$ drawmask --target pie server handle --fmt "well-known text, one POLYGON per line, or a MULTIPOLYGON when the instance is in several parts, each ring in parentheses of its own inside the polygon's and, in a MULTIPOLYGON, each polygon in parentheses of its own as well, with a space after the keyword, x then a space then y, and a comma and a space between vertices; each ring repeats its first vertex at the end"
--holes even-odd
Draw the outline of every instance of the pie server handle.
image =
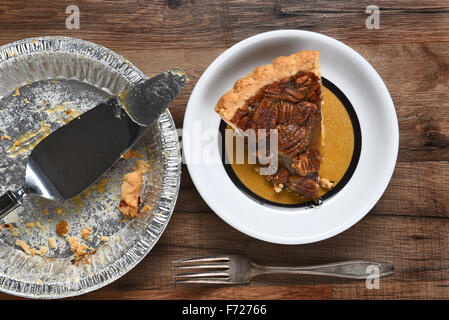
POLYGON ((26 196, 26 194, 23 189, 24 188, 21 188, 15 191, 8 191, 0 197, 0 219, 1 219, 9 213, 21 205, 24 197, 26 196))

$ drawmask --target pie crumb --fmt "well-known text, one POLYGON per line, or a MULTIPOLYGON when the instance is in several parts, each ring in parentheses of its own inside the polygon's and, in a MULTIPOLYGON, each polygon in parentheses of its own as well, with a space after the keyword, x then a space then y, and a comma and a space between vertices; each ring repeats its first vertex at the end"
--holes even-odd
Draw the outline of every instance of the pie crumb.
POLYGON ((6 140, 11 140, 11 137, 5 134, 0 137, 0 141, 4 142, 2 141, 6 140))
POLYGON ((38 221, 36 221, 35 224, 36 227, 39 228, 43 233, 44 231, 44 226, 38 221))
POLYGON ((320 186, 323 188, 327 189, 331 189, 333 187, 333 183, 329 181, 329 180, 325 178, 321 178, 319 181, 320 186))
POLYGON ((46 255, 48 252, 48 247, 44 246, 41 246, 39 251, 38 254, 40 254, 42 256, 46 255))
POLYGON ((86 250, 88 249, 87 245, 79 243, 78 239, 75 237, 69 237, 65 239, 69 242, 69 244, 71 249, 74 254, 75 257, 80 257, 86 254, 86 250))
POLYGON ((31 248, 28 244, 23 241, 18 239, 17 241, 16 239, 16 244, 22 248, 25 253, 31 256, 39 255, 43 256, 47 254, 48 250, 48 248, 44 246, 41 246, 39 250, 34 249, 36 248, 31 248))
POLYGON ((122 157, 127 160, 130 159, 134 159, 136 157, 137 151, 134 151, 130 149, 131 150, 129 150, 125 153, 124 153, 122 157))
POLYGON ((136 217, 139 212, 139 208, 140 196, 142 190, 143 178, 143 174, 148 171, 148 164, 144 161, 137 159, 135 171, 130 172, 125 174, 123 182, 121 187, 121 191, 119 207, 120 211, 127 217, 136 217))
POLYGON ((88 240, 89 236, 90 237, 92 230, 92 228, 90 227, 85 228, 87 229, 82 229, 81 234, 81 235, 84 240, 88 240))
POLYGON ((54 249, 55 247, 56 249, 56 244, 54 238, 50 237, 49 236, 48 242, 50 247, 54 249))
POLYGON ((26 227, 32 229, 34 228, 35 224, 32 222, 28 222, 27 224, 26 222, 26 227))
POLYGON ((28 244, 27 244, 21 240, 17 239, 19 240, 16 240, 16 244, 22 248, 25 253, 29 255, 34 256, 36 251, 35 249, 31 249, 28 244))

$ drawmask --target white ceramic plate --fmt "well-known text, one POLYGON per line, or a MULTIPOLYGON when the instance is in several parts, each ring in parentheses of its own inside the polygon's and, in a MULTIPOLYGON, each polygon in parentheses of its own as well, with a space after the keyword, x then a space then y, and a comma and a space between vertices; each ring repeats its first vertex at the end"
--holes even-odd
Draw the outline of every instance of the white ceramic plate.
POLYGON ((189 100, 184 120, 183 143, 184 154, 192 180, 204 200, 219 216, 233 227, 250 236, 269 242, 284 244, 305 244, 329 238, 349 228, 365 216, 381 197, 391 178, 395 165, 398 151, 399 135, 397 119, 393 103, 385 84, 371 65, 353 49, 334 39, 317 33, 295 30, 281 30, 260 34, 241 41, 223 53, 211 64, 198 81, 189 100), (303 49, 316 50, 320 51, 320 64, 323 77, 329 80, 345 94, 355 109, 361 128, 362 143, 359 161, 351 178, 341 191, 314 208, 284 208, 271 206, 255 201, 237 187, 230 179, 221 161, 219 144, 221 140, 218 132, 220 117, 214 112, 214 107, 221 95, 232 87, 233 83, 253 70, 257 66, 271 63, 275 57, 289 55, 303 49), (207 132, 201 142, 199 131, 207 132), (201 158, 209 162, 204 164, 201 158))

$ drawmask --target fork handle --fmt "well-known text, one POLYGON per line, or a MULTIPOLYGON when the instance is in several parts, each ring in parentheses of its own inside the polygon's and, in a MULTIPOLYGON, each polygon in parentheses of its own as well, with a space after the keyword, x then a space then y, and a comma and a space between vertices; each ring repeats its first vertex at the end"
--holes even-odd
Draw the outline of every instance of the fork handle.
POLYGON ((302 267, 283 267, 263 266, 252 263, 254 276, 261 274, 276 273, 302 274, 317 275, 338 277, 342 278, 359 279, 375 278, 387 276, 394 273, 394 268, 391 264, 384 262, 358 260, 356 261, 350 261, 327 264, 302 267))

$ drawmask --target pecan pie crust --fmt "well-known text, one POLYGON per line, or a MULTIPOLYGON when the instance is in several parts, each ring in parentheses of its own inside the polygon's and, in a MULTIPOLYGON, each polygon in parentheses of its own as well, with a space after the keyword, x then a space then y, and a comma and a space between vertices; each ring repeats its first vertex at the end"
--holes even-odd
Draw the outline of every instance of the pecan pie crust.
POLYGON ((259 67, 243 78, 237 80, 232 89, 225 93, 220 99, 215 107, 215 111, 229 124, 235 129, 241 132, 250 129, 265 129, 266 134, 277 134, 278 146, 279 169, 275 174, 265 177, 273 183, 275 191, 279 192, 285 189, 312 199, 317 197, 320 189, 319 178, 318 174, 322 158, 318 148, 318 143, 321 132, 321 104, 322 100, 321 77, 319 66, 319 52, 305 50, 286 57, 278 57, 269 65, 259 67))
POLYGON ((293 76, 299 71, 308 72, 313 72, 319 79, 321 76, 319 65, 319 51, 303 50, 289 56, 282 56, 274 59, 272 64, 257 67, 255 70, 244 77, 236 81, 232 89, 225 93, 219 100, 214 110, 221 116, 223 120, 236 129, 236 126, 230 121, 239 110, 245 105, 246 101, 255 95, 262 87, 293 76))

